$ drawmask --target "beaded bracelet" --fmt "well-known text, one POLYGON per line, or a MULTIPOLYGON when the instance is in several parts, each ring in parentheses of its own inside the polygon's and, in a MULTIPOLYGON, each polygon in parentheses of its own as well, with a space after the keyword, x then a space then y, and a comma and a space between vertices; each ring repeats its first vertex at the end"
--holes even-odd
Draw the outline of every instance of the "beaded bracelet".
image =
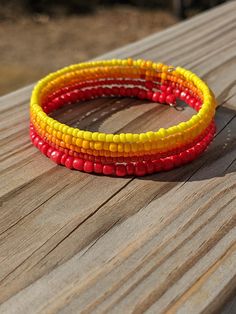
POLYGON ((124 176, 129 175, 141 176, 155 172, 169 170, 191 161, 200 155, 207 147, 214 137, 215 129, 214 119, 216 103, 214 95, 206 84, 193 73, 180 67, 175 67, 143 60, 133 60, 129 58, 124 60, 95 61, 69 66, 47 76, 36 84, 31 97, 30 112, 30 134, 33 144, 44 154, 58 164, 64 165, 71 169, 108 175, 124 176), (86 131, 70 127, 53 119, 49 115, 55 110, 68 104, 93 99, 101 97, 133 97, 168 104, 172 106, 176 106, 176 99, 182 99, 197 112, 187 121, 168 128, 160 128, 157 132, 150 131, 138 134, 127 133, 113 134, 86 131))

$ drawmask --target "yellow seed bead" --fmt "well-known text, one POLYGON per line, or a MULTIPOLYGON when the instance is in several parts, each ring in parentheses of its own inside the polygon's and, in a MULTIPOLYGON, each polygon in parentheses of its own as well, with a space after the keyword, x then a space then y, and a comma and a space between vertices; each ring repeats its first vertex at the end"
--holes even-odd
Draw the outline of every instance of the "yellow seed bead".
POLYGON ((144 145, 144 147, 145 151, 149 151, 151 148, 151 144, 149 142, 145 142, 144 145))
POLYGON ((73 131, 73 128, 69 127, 68 126, 67 133, 67 134, 72 135, 73 131))
POLYGON ((43 129, 47 128, 46 127, 46 123, 42 121, 40 121, 40 127, 43 129))
POLYGON ((93 132, 92 135, 92 139, 93 141, 97 141, 98 139, 98 134, 100 133, 96 132, 93 132))
POLYGON ((151 148, 152 150, 156 150, 158 145, 157 146, 157 142, 153 141, 155 142, 151 142, 151 148))
POLYGON ((103 146, 101 142, 95 142, 94 147, 95 150, 102 150, 103 146))
POLYGON ((77 138, 76 141, 76 145, 80 147, 82 146, 83 140, 81 138, 77 138))
POLYGON ((48 127, 47 125, 46 130, 50 135, 52 131, 52 129, 49 125, 48 127))
POLYGON ((62 133, 59 131, 57 131, 57 135, 55 136, 59 139, 62 139, 62 133))
POLYGON ((86 149, 90 148, 89 141, 85 140, 83 140, 82 142, 82 146, 85 150, 86 149))
POLYGON ((106 139, 106 134, 104 133, 99 133, 98 135, 98 139, 99 141, 103 141, 103 143, 106 139))
POLYGON ((161 138, 165 137, 167 134, 166 130, 164 128, 160 128, 158 132, 161 138))
POLYGON ((147 136, 149 140, 154 140, 155 136, 153 131, 150 131, 146 133, 147 136))
POLYGON ((71 138, 71 136, 69 135, 65 135, 64 140, 66 144, 71 144, 72 143, 71 138))
POLYGON ((152 66, 153 62, 151 60, 147 60, 149 61, 146 61, 146 67, 148 68, 152 68, 152 66))
POLYGON ((113 141, 116 143, 120 142, 120 136, 117 134, 113 136, 113 141))
POLYGON ((112 142, 109 146, 109 150, 113 152, 116 152, 117 150, 117 144, 113 143, 112 142))
POLYGON ((130 152, 131 148, 130 150, 130 144, 126 143, 124 145, 124 151, 126 152, 130 152))
POLYGON ((134 133, 133 136, 133 142, 137 142, 135 143, 139 142, 139 134, 134 133))
POLYGON ((84 131, 80 130, 78 130, 77 135, 77 137, 83 139, 83 137, 84 131))
POLYGON ((137 61, 136 59, 136 65, 140 67, 143 61, 142 59, 138 59, 137 61))
POLYGON ((167 135, 171 135, 175 133, 175 131, 174 127, 171 127, 166 130, 167 135))
POLYGON ((109 150, 109 144, 110 146, 109 142, 104 142, 103 145, 103 149, 105 150, 109 150))
POLYGON ((142 142, 144 142, 148 140, 148 138, 146 134, 145 133, 141 133, 139 136, 139 140, 142 142))
POLYGON ((156 69, 158 70, 162 70, 162 67, 165 66, 161 63, 156 63, 156 69))
POLYGON ((93 150, 94 148, 94 142, 89 142, 89 148, 93 150))
POLYGON ((127 61, 128 65, 131 66, 133 65, 133 61, 132 58, 128 58, 127 61))
POLYGON ((125 136, 127 141, 130 142, 134 141, 133 140, 133 134, 131 133, 127 133, 125 136))
POLYGON ((67 133, 68 127, 67 125, 63 125, 62 127, 62 131, 65 135, 67 133))
POLYGON ((119 134, 120 136, 120 140, 123 144, 126 140, 126 137, 124 133, 119 134))
POLYGON ((167 65, 163 65, 162 70, 163 72, 167 72, 168 68, 168 66, 167 65))
POLYGON ((187 127, 185 126, 187 125, 183 122, 179 124, 178 126, 180 129, 182 133, 185 129, 187 127))
POLYGON ((106 142, 112 142, 113 140, 113 134, 107 134, 106 137, 106 142))
POLYGON ((57 134, 57 131, 54 129, 52 132, 53 137, 56 138, 57 134))
POLYGON ((123 152, 124 150, 123 144, 119 143, 117 145, 117 151, 119 152, 123 152))
POLYGON ((167 74, 166 73, 162 73, 161 75, 161 79, 164 80, 168 79, 167 78, 167 74))

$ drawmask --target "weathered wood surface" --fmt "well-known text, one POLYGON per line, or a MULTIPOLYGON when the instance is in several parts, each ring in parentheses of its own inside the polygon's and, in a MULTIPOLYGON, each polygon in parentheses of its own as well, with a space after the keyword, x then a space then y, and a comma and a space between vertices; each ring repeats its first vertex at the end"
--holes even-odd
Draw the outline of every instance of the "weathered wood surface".
MULTIPOLYGON (((213 143, 204 155, 193 163, 170 172, 158 174, 139 179, 133 178, 111 178, 85 174, 54 165, 31 145, 28 135, 28 106, 31 86, 1 98, 1 165, 0 254, 0 313, 192 313, 207 313, 218 312, 235 291, 236 283, 236 222, 235 181, 236 87, 236 2, 230 2, 224 5, 141 41, 106 55, 106 58, 131 56, 163 61, 170 64, 181 65, 193 70, 206 80, 215 92, 219 105, 216 116, 217 134, 213 143)), ((79 122, 81 126, 108 131, 130 130, 139 131, 166 126, 188 118, 193 112, 188 108, 181 112, 166 106, 131 100, 107 100, 103 99, 76 106, 58 114, 58 118, 73 125, 79 122)))

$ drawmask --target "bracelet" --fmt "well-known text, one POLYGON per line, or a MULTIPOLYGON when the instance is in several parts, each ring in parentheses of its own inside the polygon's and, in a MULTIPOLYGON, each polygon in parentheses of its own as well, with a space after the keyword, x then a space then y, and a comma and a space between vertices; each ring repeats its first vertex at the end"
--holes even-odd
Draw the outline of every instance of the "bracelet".
POLYGON ((32 93, 30 107, 30 134, 32 142, 44 154, 58 164, 62 164, 69 168, 89 172, 120 176, 133 175, 140 176, 164 170, 168 170, 191 161, 201 154, 207 147, 214 137, 215 129, 214 119, 216 103, 214 95, 207 85, 193 73, 182 68, 141 60, 134 60, 130 59, 118 60, 96 61, 69 66, 47 76, 36 84, 32 93), (51 112, 68 104, 93 99, 101 97, 133 97, 176 106, 176 99, 182 99, 197 112, 187 121, 168 128, 160 128, 157 132, 150 131, 138 134, 127 133, 113 134, 86 131, 70 127, 53 119, 49 116, 51 112))

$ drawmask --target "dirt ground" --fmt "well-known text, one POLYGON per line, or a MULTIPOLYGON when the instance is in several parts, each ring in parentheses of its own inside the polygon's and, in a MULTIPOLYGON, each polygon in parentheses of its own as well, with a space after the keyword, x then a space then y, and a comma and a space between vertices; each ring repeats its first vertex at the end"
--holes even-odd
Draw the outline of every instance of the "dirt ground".
POLYGON ((0 95, 2 95, 33 82, 40 78, 44 75, 63 66, 83 61, 142 38, 153 33, 161 30, 177 22, 176 18, 166 11, 156 10, 145 10, 141 8, 125 6, 117 6, 109 8, 99 8, 94 13, 83 15, 60 16, 51 18, 45 15, 39 15, 31 16, 24 14, 14 18, 9 17, 0 20, 0 95))

